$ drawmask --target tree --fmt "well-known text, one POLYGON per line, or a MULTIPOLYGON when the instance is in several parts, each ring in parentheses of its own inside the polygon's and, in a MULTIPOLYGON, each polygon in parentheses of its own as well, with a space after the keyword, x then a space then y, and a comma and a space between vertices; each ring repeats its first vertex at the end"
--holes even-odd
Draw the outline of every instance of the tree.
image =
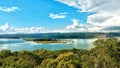
POLYGON ((88 54, 83 55, 82 57, 83 61, 83 66, 82 64, 83 68, 85 66, 88 68, 92 66, 95 68, 109 68, 107 67, 112 68, 119 68, 120 66, 120 57, 119 59, 120 55, 120 41, 118 39, 114 38, 110 38, 106 39, 101 39, 97 40, 94 42, 95 48, 91 49, 88 54))
POLYGON ((0 58, 5 58, 11 56, 12 54, 10 50, 2 50, 0 53, 0 58))

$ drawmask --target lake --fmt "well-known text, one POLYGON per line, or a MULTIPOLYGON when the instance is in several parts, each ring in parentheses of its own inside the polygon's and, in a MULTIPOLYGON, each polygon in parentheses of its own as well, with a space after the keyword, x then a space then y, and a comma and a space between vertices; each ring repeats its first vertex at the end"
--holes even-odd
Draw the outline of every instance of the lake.
POLYGON ((95 46, 91 43, 97 39, 68 39, 74 41, 74 43, 54 43, 50 44, 52 43, 48 44, 43 44, 31 42, 25 41, 21 39, 0 39, 0 51, 3 50, 19 51, 26 50, 34 50, 42 48, 49 50, 53 50, 68 49, 74 48, 83 49, 90 49, 94 47, 95 46))

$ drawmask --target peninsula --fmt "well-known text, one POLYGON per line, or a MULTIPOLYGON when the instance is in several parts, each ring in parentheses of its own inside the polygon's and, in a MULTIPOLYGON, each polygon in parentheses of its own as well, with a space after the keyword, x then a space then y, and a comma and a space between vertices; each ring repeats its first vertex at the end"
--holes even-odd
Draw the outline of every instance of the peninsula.
POLYGON ((28 39, 24 39, 22 40, 29 41, 39 43, 45 44, 54 43, 72 43, 74 42, 70 40, 66 40, 56 39, 32 39, 26 38, 28 39))

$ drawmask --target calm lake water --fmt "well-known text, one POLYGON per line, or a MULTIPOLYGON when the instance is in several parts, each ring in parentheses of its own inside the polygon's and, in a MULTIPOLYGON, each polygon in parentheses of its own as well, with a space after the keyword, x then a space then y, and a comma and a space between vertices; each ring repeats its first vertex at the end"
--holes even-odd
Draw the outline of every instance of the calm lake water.
POLYGON ((25 41, 21 39, 0 39, 0 51, 6 49, 8 49, 12 51, 16 51, 27 50, 34 50, 42 48, 49 50, 53 50, 68 49, 74 48, 85 49, 90 49, 94 47, 95 46, 91 43, 97 39, 69 39, 75 42, 73 43, 59 43, 47 44, 43 44, 31 42, 25 41))

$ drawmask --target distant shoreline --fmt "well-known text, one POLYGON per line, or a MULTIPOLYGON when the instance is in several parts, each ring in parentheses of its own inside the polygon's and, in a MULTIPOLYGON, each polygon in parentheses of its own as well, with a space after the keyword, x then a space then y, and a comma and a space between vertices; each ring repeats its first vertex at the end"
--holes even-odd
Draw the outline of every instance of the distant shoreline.
POLYGON ((0 38, 4 38, 17 39, 30 38, 39 38, 37 39, 42 38, 40 39, 44 38, 57 39, 85 39, 98 38, 105 38, 116 37, 120 37, 120 33, 118 31, 117 33, 113 32, 115 33, 111 32, 107 33, 99 32, 100 33, 96 32, 80 32, 78 33, 42 33, 28 34, 0 34, 0 38))

